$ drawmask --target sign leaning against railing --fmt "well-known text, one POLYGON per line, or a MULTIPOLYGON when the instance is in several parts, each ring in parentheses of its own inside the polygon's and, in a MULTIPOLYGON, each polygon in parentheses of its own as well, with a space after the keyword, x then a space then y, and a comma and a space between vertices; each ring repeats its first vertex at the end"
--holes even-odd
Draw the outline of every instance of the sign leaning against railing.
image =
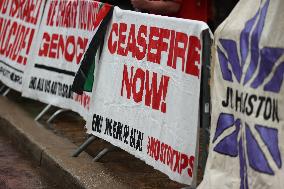
MULTIPOLYGON (((143 160, 148 164, 168 175, 173 180, 187 184, 192 184, 196 156, 199 121, 199 106, 202 54, 202 33, 209 27, 202 22, 145 14, 122 10, 115 7, 112 20, 108 28, 100 60, 94 71, 94 81, 91 100, 90 114, 86 121, 87 132, 106 140, 143 160)), ((84 70, 80 69, 79 74, 84 70)), ((74 84, 79 82, 75 80, 74 84)), ((79 87, 74 85, 75 89, 79 87)))
POLYGON ((284 146, 284 125, 283 120, 284 104, 284 90, 283 86, 284 64, 284 40, 283 36, 284 24, 283 20, 284 14, 284 1, 280 0, 260 0, 250 1, 242 0, 215 33, 215 40, 213 50, 213 58, 214 70, 212 88, 212 119, 211 140, 209 152, 209 156, 206 167, 204 179, 198 189, 214 189, 218 188, 227 189, 276 189, 283 188, 284 184, 284 172, 283 168, 284 146))
POLYGON ((93 36, 99 29, 105 18, 111 19, 113 7, 105 4, 90 0, 48 0, 46 4, 44 13, 36 45, 29 62, 28 68, 24 78, 23 91, 23 96, 38 100, 61 108, 70 109, 81 114, 85 118, 89 108, 90 96, 90 92, 85 92, 79 95, 72 92, 71 89, 76 72, 80 66, 80 62, 93 36))
POLYGON ((23 76, 28 64, 28 58, 30 55, 34 45, 40 22, 45 1, 46 0, 29 0, 21 1, 1 0, 0 7, 0 79, 4 84, 13 89, 17 91, 22 91, 23 76))

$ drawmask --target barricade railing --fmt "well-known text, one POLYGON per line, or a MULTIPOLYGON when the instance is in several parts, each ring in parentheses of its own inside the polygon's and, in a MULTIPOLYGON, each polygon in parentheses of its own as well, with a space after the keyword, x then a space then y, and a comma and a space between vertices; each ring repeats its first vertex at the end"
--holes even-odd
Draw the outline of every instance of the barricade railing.
MULTIPOLYGON (((89 52, 98 54, 88 61, 96 61, 104 52, 98 50, 103 48, 105 38, 104 37, 107 31, 108 25, 112 17, 113 7, 108 5, 98 6, 97 12, 101 14, 98 18, 104 16, 99 24, 84 28, 84 22, 82 25, 78 24, 67 26, 62 23, 58 26, 54 24, 48 13, 54 11, 57 5, 52 1, 47 0, 37 7, 41 15, 40 20, 33 23, 27 23, 23 20, 15 19, 6 14, 5 16, 13 22, 20 22, 28 28, 29 27, 35 30, 36 35, 30 37, 31 43, 29 48, 38 53, 32 53, 33 57, 28 57, 28 66, 29 70, 26 74, 23 70, 9 66, 9 62, 3 64, 7 69, 11 68, 14 72, 19 74, 19 77, 25 78, 21 87, 23 87, 23 96, 41 101, 47 104, 45 106, 33 120, 38 121, 49 112, 52 107, 59 107, 57 103, 53 104, 55 98, 63 104, 46 120, 47 124, 51 124, 58 116, 68 111, 76 111, 72 106, 75 104, 70 85, 70 80, 73 80, 76 74, 73 68, 66 66, 62 66, 62 62, 68 62, 68 64, 75 64, 79 65, 81 57, 87 56, 89 52), (74 58, 66 57, 67 45, 71 45, 66 43, 74 39, 78 40, 79 46, 85 44, 84 49, 86 53, 74 58), (65 47, 66 52, 62 50, 61 54, 49 55, 52 50, 51 44, 48 43, 48 39, 56 38, 56 35, 61 43, 66 42, 65 47), (86 51, 87 47, 86 43, 91 40, 89 48, 92 51, 86 51), (95 30, 95 37, 92 36, 95 30), (41 61, 47 61, 42 64, 41 61)), ((202 173, 206 164, 207 152, 207 146, 209 142, 210 108, 210 88, 209 84, 210 66, 210 51, 211 39, 209 31, 207 29, 203 31, 202 57, 202 65, 199 111, 199 122, 201 129, 205 131, 204 141, 198 142, 195 154, 192 155, 198 159, 200 158, 202 173), (197 153, 201 147, 201 154, 197 153)), ((99 137, 91 134, 71 155, 75 158, 99 137)), ((82 112, 86 111, 92 94, 83 94, 77 98, 76 103, 81 103, 83 108, 77 112, 82 112)), ((95 155, 93 161, 98 161, 107 154, 121 148, 114 146, 103 149, 95 155)), ((6 96, 13 88, 7 87, 4 83, 6 78, 3 77, 3 82, 0 83, 0 92, 2 96, 6 96)), ((193 179, 191 187, 195 188, 197 181, 198 161, 194 161, 193 175, 193 179)), ((163 30, 165 36, 170 35, 180 35, 175 30, 163 30)), ((63 45, 58 43, 58 53, 63 45)), ((133 13, 135 17, 139 16, 138 13, 133 13)), ((92 64, 90 70, 95 69, 92 64)), ((150 29, 155 31, 156 26, 150 29)), ((185 35, 181 35, 180 38, 184 38, 185 35)), ((17 77, 13 75, 14 79, 16 81, 17 77)), ((97 4, 98 2, 87 2, 97 4)), ((84 77, 89 77, 87 73, 84 77)), ((199 141, 199 135, 196 139, 199 141)), ((114 22, 112 26, 116 26, 114 22)), ((122 10, 117 10, 118 13, 122 10)), ((165 42, 162 39, 161 43, 165 42)), ((115 30, 115 27, 111 29, 115 30)))

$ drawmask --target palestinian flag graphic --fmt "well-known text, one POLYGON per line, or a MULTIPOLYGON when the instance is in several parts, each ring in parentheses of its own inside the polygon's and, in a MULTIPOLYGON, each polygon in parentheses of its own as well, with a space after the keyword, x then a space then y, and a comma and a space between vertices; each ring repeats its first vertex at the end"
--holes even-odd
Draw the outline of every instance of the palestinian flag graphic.
MULTIPOLYGON (((83 59, 82 59, 80 67, 75 76, 72 88, 73 91, 78 94, 83 94, 83 91, 91 92, 94 80, 94 75, 93 75, 95 68, 95 59, 97 52, 98 54, 98 49, 103 49, 104 41, 105 36, 108 24, 112 18, 113 12, 114 7, 108 4, 103 4, 103 2, 100 6, 100 8, 99 12, 97 16, 97 27, 98 27, 97 31, 91 41, 87 50, 84 55, 83 59)), ((100 51, 99 54, 99 58, 101 54, 101 52, 100 51)))

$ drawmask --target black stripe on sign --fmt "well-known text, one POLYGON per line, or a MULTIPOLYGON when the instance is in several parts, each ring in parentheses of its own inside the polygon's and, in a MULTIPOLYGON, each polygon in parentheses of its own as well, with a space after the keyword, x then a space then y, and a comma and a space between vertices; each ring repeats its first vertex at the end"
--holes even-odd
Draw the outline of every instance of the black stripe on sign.
POLYGON ((47 70, 53 72, 55 72, 71 76, 75 77, 76 73, 74 72, 61 69, 48 66, 40 64, 35 64, 35 68, 47 70))
POLYGON ((23 73, 23 71, 15 68, 5 62, 1 60, 0 61, 1 63, 14 70, 18 72, 23 73))

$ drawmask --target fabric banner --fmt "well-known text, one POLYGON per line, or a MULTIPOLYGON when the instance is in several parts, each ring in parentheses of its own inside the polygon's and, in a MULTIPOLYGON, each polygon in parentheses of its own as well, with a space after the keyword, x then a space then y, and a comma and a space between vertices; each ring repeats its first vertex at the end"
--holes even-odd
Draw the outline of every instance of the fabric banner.
POLYGON ((36 37, 41 19, 43 9, 45 1, 43 0, 29 0, 21 1, 1 0, 0 5, 0 79, 4 84, 13 89, 18 91, 22 91, 23 76, 25 71, 28 64, 27 60, 31 53, 36 37))
POLYGON ((123 10, 115 7, 112 20, 108 28, 100 60, 94 71, 94 81, 91 102, 90 113, 86 123, 87 132, 106 140, 132 154, 166 174, 173 180, 190 185, 193 181, 194 167, 196 158, 199 121, 199 107, 202 46, 202 33, 209 28, 205 23, 201 22, 146 14, 123 10))
POLYGON ((37 39, 37 43, 30 59, 24 82, 23 96, 29 97, 55 106, 72 110, 81 114, 84 118, 88 112, 90 100, 90 93, 86 92, 79 95, 71 91, 73 81, 76 73, 80 65, 80 62, 93 36, 101 26, 105 18, 111 19, 113 7, 109 5, 89 0, 48 0, 46 4, 42 22, 40 26, 40 31, 37 39))
POLYGON ((276 189, 283 188, 284 184, 284 172, 283 168, 284 146, 284 113, 284 89, 283 85, 284 63, 284 40, 283 36, 284 26, 284 0, 255 0, 253 1, 241 0, 230 15, 219 27, 215 33, 215 40, 213 50, 213 59, 214 67, 212 89, 212 106, 211 141, 209 149, 209 155, 206 167, 204 179, 197 189, 214 189, 218 188, 227 189, 276 189))

